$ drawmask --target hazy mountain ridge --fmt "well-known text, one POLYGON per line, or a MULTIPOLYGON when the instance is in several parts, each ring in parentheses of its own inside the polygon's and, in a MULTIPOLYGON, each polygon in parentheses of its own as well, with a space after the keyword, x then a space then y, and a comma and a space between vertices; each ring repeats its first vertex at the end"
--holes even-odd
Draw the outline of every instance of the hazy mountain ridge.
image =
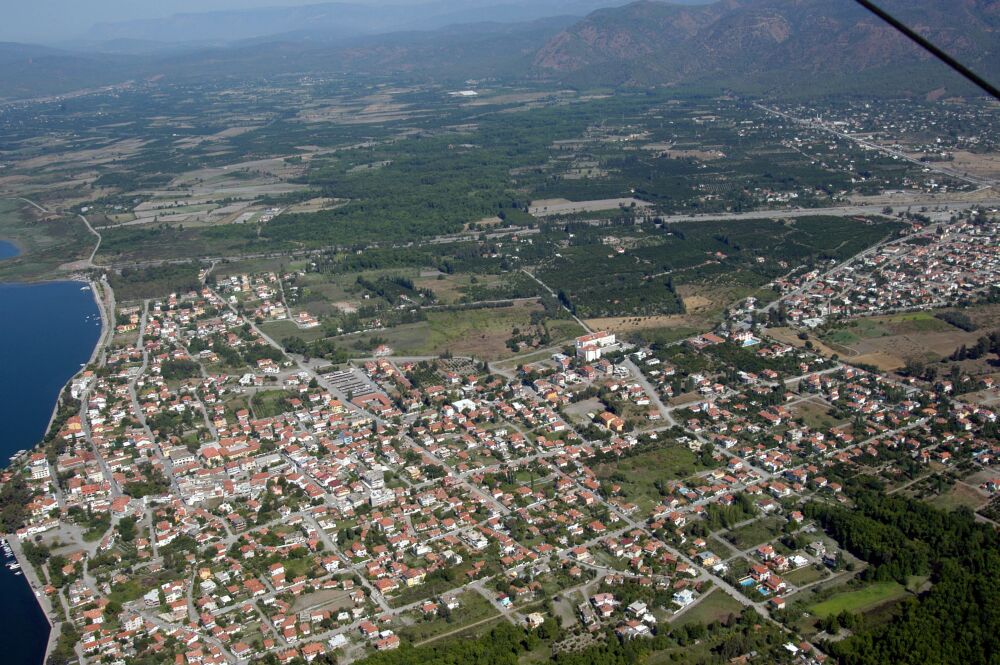
MULTIPOLYGON (((832 3, 826 0, 725 0, 703 7, 687 7, 651 0, 645 0, 621 7, 598 11, 561 33, 540 49, 533 62, 540 74, 557 76, 571 81, 610 84, 674 84, 708 80, 750 84, 768 82, 794 84, 810 76, 825 75, 834 78, 868 72, 890 75, 892 67, 911 72, 914 63, 926 63, 932 58, 886 24, 853 2, 832 3)), ((898 1, 885 3, 935 43, 966 62, 997 70, 999 0, 953 0, 917 10, 898 1)))
POLYGON ((84 89, 155 77, 168 81, 270 76, 294 73, 409 74, 428 80, 453 81, 499 75, 517 77, 531 70, 531 63, 538 46, 577 21, 579 17, 561 16, 520 23, 481 22, 450 26, 434 31, 415 31, 332 39, 326 33, 305 31, 252 39, 225 46, 195 48, 180 52, 132 54, 80 53, 27 44, 0 43, 0 98, 17 99, 66 93, 84 89))
MULTIPOLYGON (((908 92, 919 94, 941 87, 961 88, 962 80, 882 22, 853 3, 824 0, 725 0, 695 6, 648 0, 599 10, 583 18, 565 15, 520 22, 489 21, 490 11, 501 12, 495 3, 471 22, 459 22, 429 31, 415 28, 389 33, 348 35, 320 24, 221 44, 192 42, 164 44, 131 37, 105 42, 113 52, 76 52, 26 44, 0 43, 0 98, 13 99, 48 95, 160 76, 167 81, 304 73, 405 74, 429 80, 452 82, 481 77, 539 78, 579 87, 610 86, 681 85, 759 93, 908 92)), ((1000 81, 1000 0, 946 0, 933 8, 904 6, 904 0, 883 0, 907 22, 987 77, 1000 81)), ((532 11, 570 5, 572 0, 540 0, 532 11)), ((433 7, 454 7, 454 0, 440 0, 433 7)), ((278 22, 271 26, 274 32, 288 24, 278 22)), ((479 8, 497 0, 479 0, 479 8)), ((608 0, 586 0, 594 5, 608 0)))
POLYGON ((323 33, 326 37, 339 38, 413 30, 432 30, 455 24, 490 21, 510 23, 531 21, 552 16, 567 15, 583 16, 598 8, 625 4, 625 0, 491 0, 434 0, 430 2, 375 6, 346 2, 335 2, 288 7, 269 7, 252 9, 176 14, 171 17, 96 24, 84 36, 90 43, 126 39, 167 43, 179 41, 201 41, 230 42, 296 32, 323 33))

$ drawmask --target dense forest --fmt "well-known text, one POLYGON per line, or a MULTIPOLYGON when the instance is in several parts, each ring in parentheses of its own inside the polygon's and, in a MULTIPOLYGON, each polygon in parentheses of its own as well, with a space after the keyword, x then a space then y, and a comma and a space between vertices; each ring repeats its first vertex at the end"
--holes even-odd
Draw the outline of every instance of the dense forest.
POLYGON ((846 639, 828 644, 826 650, 844 665, 891 665, 907 663, 951 665, 1000 662, 1000 537, 994 527, 977 523, 973 514, 965 509, 947 513, 919 501, 899 496, 888 496, 867 488, 854 493, 854 509, 814 503, 807 506, 807 513, 816 519, 853 554, 872 562, 871 578, 880 579, 901 579, 910 574, 929 574, 932 587, 918 598, 903 601, 897 615, 887 622, 865 627, 846 639))

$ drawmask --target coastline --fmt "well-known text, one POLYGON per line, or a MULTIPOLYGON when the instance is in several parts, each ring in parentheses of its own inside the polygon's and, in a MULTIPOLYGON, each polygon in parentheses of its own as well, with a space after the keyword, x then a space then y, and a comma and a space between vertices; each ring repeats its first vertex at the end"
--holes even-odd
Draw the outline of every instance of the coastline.
MULTIPOLYGON (((87 285, 99 313, 101 330, 86 363, 75 371, 62 386, 56 396, 47 422, 42 434, 42 441, 48 435, 58 412, 61 397, 66 388, 84 371, 96 362, 113 332, 114 311, 115 304, 113 290, 105 278, 97 280, 80 273, 67 275, 64 279, 46 279, 24 282, 6 282, 10 284, 35 284, 64 282, 73 282, 87 285), (106 305, 112 310, 107 310, 106 305)), ((53 601, 42 590, 44 586, 41 576, 45 571, 36 571, 34 565, 27 560, 16 534, 5 536, 21 566, 24 577, 49 625, 49 635, 44 654, 42 664, 47 662, 61 635, 61 623, 55 620, 53 601)), ((90 232, 98 239, 87 262, 90 267, 94 267, 93 260, 103 239, 83 215, 78 215, 90 232)), ((27 198, 14 197, 45 213, 46 208, 27 198)), ((22 256, 25 252, 25 247, 14 239, 6 239, 22 256)), ((36 450, 40 444, 39 440, 29 450, 36 450)))
MULTIPOLYGON (((113 330, 111 324, 113 313, 109 313, 106 307, 107 303, 102 295, 102 288, 106 289, 113 308, 113 293, 109 284, 77 275, 63 279, 43 280, 36 282, 10 282, 6 284, 19 284, 34 285, 48 283, 70 282, 88 285, 101 319, 101 330, 88 359, 87 363, 72 374, 63 385, 56 398, 42 437, 48 435, 58 411, 62 393, 77 377, 96 361, 107 342, 109 333, 113 330)), ((49 626, 49 634, 44 653, 42 664, 47 662, 61 635, 61 622, 56 620, 53 601, 43 590, 45 585, 40 573, 26 557, 20 542, 15 534, 6 534, 5 537, 21 567, 25 580, 49 626)), ((29 450, 37 449, 39 442, 29 450)))
POLYGON ((16 559, 21 566, 25 583, 29 586, 49 626, 49 635, 44 654, 42 664, 47 663, 50 655, 57 644, 61 634, 61 622, 54 621, 54 608, 52 600, 43 590, 45 585, 41 579, 33 564, 27 560, 20 542, 16 535, 10 534, 5 537, 16 559))
MULTIPOLYGON (((86 365, 80 368, 67 380, 56 399, 44 431, 43 437, 47 435, 57 414, 62 393, 66 386, 70 385, 87 367, 95 362, 106 343, 106 338, 111 328, 110 321, 112 316, 106 312, 105 305, 98 289, 99 283, 90 279, 79 277, 71 277, 64 280, 46 280, 51 283, 55 283, 64 281, 81 283, 89 285, 93 297, 101 318, 101 332, 86 365)), ((29 284, 38 284, 46 282, 32 282, 29 284)), ((110 292, 110 284, 105 286, 110 292)))

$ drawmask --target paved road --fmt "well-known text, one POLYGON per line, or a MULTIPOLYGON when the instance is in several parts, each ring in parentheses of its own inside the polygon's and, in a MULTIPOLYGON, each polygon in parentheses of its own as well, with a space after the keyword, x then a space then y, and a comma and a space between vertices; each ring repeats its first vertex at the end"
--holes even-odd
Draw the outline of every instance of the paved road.
POLYGON ((638 382, 649 397, 661 415, 670 427, 678 426, 678 424, 671 411, 661 400, 658 390, 652 385, 640 369, 629 356, 621 363, 628 368, 632 374, 633 378, 638 382))
MULTIPOLYGON (((882 215, 887 204, 856 204, 822 208, 779 210, 766 210, 738 213, 729 213, 690 215, 671 215, 658 217, 666 223, 709 221, 732 221, 782 218, 795 218, 819 216, 857 216, 882 215)), ((940 199, 924 198, 904 204, 908 208, 926 207, 947 210, 962 210, 975 206, 993 207, 1000 206, 1000 199, 992 199, 981 201, 973 201, 954 199, 940 199)), ((899 208, 904 205, 900 203, 894 205, 899 208)))

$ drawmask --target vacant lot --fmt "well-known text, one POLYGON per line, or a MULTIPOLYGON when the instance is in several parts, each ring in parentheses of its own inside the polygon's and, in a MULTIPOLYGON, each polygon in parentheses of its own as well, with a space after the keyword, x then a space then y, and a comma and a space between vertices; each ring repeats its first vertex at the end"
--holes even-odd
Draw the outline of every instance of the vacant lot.
POLYGON ((572 422, 578 425, 590 423, 591 419, 587 417, 588 413, 598 414, 606 410, 606 406, 597 397, 577 402, 566 407, 565 412, 572 422))
POLYGON ((730 615, 739 615, 743 608, 741 604, 721 590, 716 589, 711 591, 695 605, 680 615, 677 619, 677 623, 681 624, 692 623, 701 623, 707 625, 716 621, 726 621, 730 615))
POLYGON ((825 567, 818 570, 813 565, 808 565, 788 573, 784 576, 786 581, 797 586, 801 586, 821 580, 829 576, 825 567))
POLYGON ((474 591, 468 591, 458 596, 460 607, 443 616, 433 615, 426 619, 422 617, 416 618, 414 622, 397 630, 401 635, 414 642, 425 642, 463 629, 479 622, 500 615, 486 599, 474 591))
POLYGON ((806 425, 814 429, 829 429, 843 423, 828 415, 829 408, 831 407, 818 398, 814 398, 799 403, 791 408, 794 418, 802 418, 806 425))
POLYGON ((612 317, 594 318, 586 320, 587 325, 596 330, 606 330, 614 332, 620 335, 627 335, 631 333, 652 331, 667 334, 671 331, 677 331, 681 338, 690 336, 701 330, 701 321, 686 315, 670 315, 668 316, 634 317, 612 317))
POLYGON ((597 330, 609 330, 624 336, 635 334, 650 342, 668 343, 692 336, 712 327, 719 319, 724 308, 734 302, 748 295, 755 295, 762 303, 773 299, 773 292, 746 288, 724 287, 715 287, 698 284, 685 284, 677 287, 686 313, 669 315, 591 318, 586 321, 591 328, 597 330))
POLYGON ((339 610, 349 608, 353 606, 353 602, 347 592, 341 589, 328 589, 309 594, 305 594, 297 598, 293 606, 293 610, 297 612, 305 610, 310 610, 323 609, 330 610, 335 612, 339 610))
POLYGON ((434 292, 439 301, 444 304, 453 304, 458 302, 463 298, 470 287, 477 285, 487 288, 499 287, 503 282, 503 277, 499 275, 445 274, 441 273, 433 276, 423 276, 413 279, 414 286, 420 289, 428 289, 434 292))
POLYGON ((935 317, 929 312, 917 312, 880 317, 870 317, 854 320, 839 326, 821 335, 822 342, 830 349, 855 362, 872 364, 884 370, 895 370, 905 365, 910 358, 933 362, 947 356, 962 344, 974 343, 983 332, 978 331, 969 333, 959 329, 935 317))
MULTIPOLYGON (((515 328, 526 330, 531 326, 531 314, 543 310, 536 302, 518 302, 512 306, 469 310, 449 311, 428 311, 426 321, 401 326, 351 338, 364 340, 375 336, 385 339, 398 355, 407 356, 441 355, 446 350, 457 356, 471 356, 486 360, 497 360, 513 355, 506 343, 511 337, 515 328)), ((584 332, 574 321, 548 321, 554 341, 580 335, 584 332)))
POLYGON ((883 604, 903 597, 908 593, 905 587, 894 581, 876 582, 856 591, 845 591, 815 605, 810 608, 812 613, 823 618, 833 615, 837 615, 844 611, 853 612, 863 612, 874 608, 883 604))
POLYGON ((273 417, 290 410, 289 400, 295 396, 291 392, 284 390, 269 390, 260 392, 252 396, 251 405, 254 415, 258 418, 268 418, 273 417))
POLYGON ((959 150, 953 153, 954 160, 949 166, 954 169, 971 174, 991 178, 995 178, 1000 177, 1000 153, 993 152, 985 153, 974 153, 959 150))
POLYGON ((929 501, 937 508, 949 510, 953 510, 963 507, 967 507, 974 511, 982 507, 989 502, 989 496, 968 484, 958 482, 949 490, 943 494, 934 497, 929 501))
POLYGON ((284 320, 280 321, 269 321, 259 325, 263 332, 279 342, 288 337, 298 337, 307 342, 314 341, 326 337, 327 335, 323 327, 318 327, 303 329, 299 328, 295 323, 289 320, 284 320))
POLYGON ((678 444, 669 444, 649 451, 631 456, 614 463, 597 464, 595 471, 599 478, 621 484, 623 493, 627 500, 637 503, 641 510, 645 511, 659 501, 661 496, 657 484, 687 477, 706 468, 688 447, 678 444))
POLYGON ((783 518, 776 516, 762 518, 725 534, 724 538, 739 549, 744 550, 768 542, 779 535, 785 522, 783 518))

